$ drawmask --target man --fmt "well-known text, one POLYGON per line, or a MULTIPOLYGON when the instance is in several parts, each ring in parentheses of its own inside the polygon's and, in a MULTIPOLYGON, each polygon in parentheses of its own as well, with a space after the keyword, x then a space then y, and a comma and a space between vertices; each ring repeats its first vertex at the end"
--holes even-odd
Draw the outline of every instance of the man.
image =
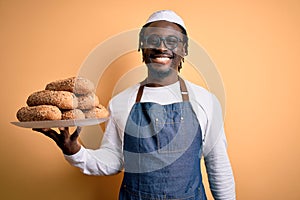
POLYGON ((235 199, 235 186, 231 167, 226 150, 226 140, 223 127, 222 114, 220 106, 215 96, 201 87, 182 79, 178 74, 182 66, 183 58, 188 52, 188 40, 184 22, 177 14, 169 10, 164 10, 153 13, 140 31, 139 46, 142 51, 143 60, 146 64, 148 69, 148 76, 144 81, 131 87, 114 97, 109 104, 110 118, 107 124, 101 147, 96 150, 87 149, 81 146, 77 140, 80 131, 79 127, 72 135, 67 128, 60 128, 60 134, 50 129, 36 129, 54 140, 62 150, 67 160, 73 165, 80 168, 83 173, 91 175, 107 175, 119 173, 124 168, 124 175, 119 196, 119 200, 190 199, 206 199, 201 174, 200 159, 204 157, 207 172, 212 193, 215 199, 235 199))

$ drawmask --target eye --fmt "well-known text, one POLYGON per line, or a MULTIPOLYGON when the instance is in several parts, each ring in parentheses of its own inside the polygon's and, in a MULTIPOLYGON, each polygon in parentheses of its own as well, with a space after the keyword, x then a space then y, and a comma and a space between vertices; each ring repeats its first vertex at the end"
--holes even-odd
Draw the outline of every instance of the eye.
POLYGON ((159 36, 155 35, 151 35, 147 37, 146 42, 148 45, 154 45, 155 46, 159 44, 160 43, 160 39, 159 36))
POLYGON ((171 46, 177 45, 178 41, 178 38, 175 36, 168 36, 165 40, 168 45, 173 45, 171 46))

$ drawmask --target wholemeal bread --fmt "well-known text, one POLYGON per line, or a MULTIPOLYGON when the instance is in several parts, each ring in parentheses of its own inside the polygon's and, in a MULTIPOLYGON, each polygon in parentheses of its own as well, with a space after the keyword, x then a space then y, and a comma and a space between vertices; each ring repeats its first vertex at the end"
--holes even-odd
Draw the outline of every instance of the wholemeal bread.
POLYGON ((45 90, 38 91, 33 93, 29 95, 26 102, 28 106, 20 108, 17 112, 17 117, 20 122, 30 121, 58 120, 63 120, 93 118, 106 118, 110 115, 107 109, 99 103, 99 99, 94 92, 95 88, 93 83, 89 80, 81 77, 72 77, 66 79, 54 81, 46 85, 45 90))
POLYGON ((62 111, 62 120, 77 119, 85 119, 85 114, 79 109, 74 109, 72 110, 62 111))
POLYGON ((35 92, 29 96, 27 100, 27 104, 28 106, 47 105, 52 105, 56 106, 61 109, 73 109, 77 108, 78 104, 77 98, 73 93, 66 91, 57 91, 43 90, 41 91, 35 92))
POLYGON ((78 102, 78 109, 86 110, 87 109, 91 109, 95 107, 99 104, 99 98, 94 94, 96 93, 90 93, 86 95, 83 95, 77 96, 78 102))
POLYGON ((93 108, 89 110, 84 110, 85 117, 88 118, 107 118, 109 115, 109 113, 105 107, 99 104, 98 106, 93 108))
POLYGON ((53 120, 60 120, 62 114, 59 108, 55 106, 49 105, 38 105, 40 106, 36 106, 28 107, 30 106, 20 108, 17 112, 17 119, 22 122, 31 121, 53 120))
POLYGON ((94 91, 95 89, 94 83, 89 80, 82 77, 72 77, 66 79, 54 81, 46 85, 45 89, 47 90, 62 91, 67 91, 71 92, 75 94, 79 94, 81 95, 90 93, 94 91))

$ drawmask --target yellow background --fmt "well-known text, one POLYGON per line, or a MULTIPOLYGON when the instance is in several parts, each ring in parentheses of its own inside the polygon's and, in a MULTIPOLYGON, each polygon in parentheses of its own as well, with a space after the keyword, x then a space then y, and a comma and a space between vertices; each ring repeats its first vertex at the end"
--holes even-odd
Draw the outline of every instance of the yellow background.
MULTIPOLYGON (((153 11, 161 9, 173 9, 184 18, 189 36, 203 47, 214 61, 222 77, 226 95, 225 127, 228 140, 228 150, 235 176, 237 197, 242 200, 300 199, 300 156, 299 152, 300 128, 299 124, 300 114, 299 54, 300 46, 300 2, 291 0, 265 1, 211 1, 181 0, 147 1, 135 0, 115 1, 33 1, 0 0, 0 55, 1 119, 0 149, 1 153, 0 176, 0 199, 41 199, 46 200, 55 199, 92 200, 101 199, 105 200, 116 199, 122 175, 103 177, 93 177, 84 175, 65 161, 60 151, 51 140, 38 133, 11 125, 10 121, 16 121, 15 112, 25 104, 28 94, 44 88, 45 84, 51 81, 76 75, 80 66, 89 53, 99 44, 111 36, 130 29, 139 28, 153 11)), ((118 69, 130 69, 128 66, 141 64, 141 56, 133 56, 135 59, 121 58, 113 64, 120 67, 112 67, 115 78, 106 80, 105 87, 99 93, 101 103, 107 104, 107 93, 120 75, 118 69), (122 59, 127 61, 123 68, 122 59)))

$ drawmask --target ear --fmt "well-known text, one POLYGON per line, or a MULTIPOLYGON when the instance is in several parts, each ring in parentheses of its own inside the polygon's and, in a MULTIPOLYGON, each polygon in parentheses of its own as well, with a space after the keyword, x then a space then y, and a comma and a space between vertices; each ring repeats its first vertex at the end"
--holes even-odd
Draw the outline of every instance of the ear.
POLYGON ((177 49, 177 54, 181 57, 183 58, 184 57, 187 55, 186 49, 186 45, 188 44, 184 43, 183 42, 182 46, 179 46, 181 47, 177 49))
POLYGON ((182 48, 183 54, 183 56, 186 56, 187 55, 186 48, 187 43, 184 43, 183 46, 183 50, 182 48))
POLYGON ((144 49, 142 49, 142 62, 145 62, 144 49))

